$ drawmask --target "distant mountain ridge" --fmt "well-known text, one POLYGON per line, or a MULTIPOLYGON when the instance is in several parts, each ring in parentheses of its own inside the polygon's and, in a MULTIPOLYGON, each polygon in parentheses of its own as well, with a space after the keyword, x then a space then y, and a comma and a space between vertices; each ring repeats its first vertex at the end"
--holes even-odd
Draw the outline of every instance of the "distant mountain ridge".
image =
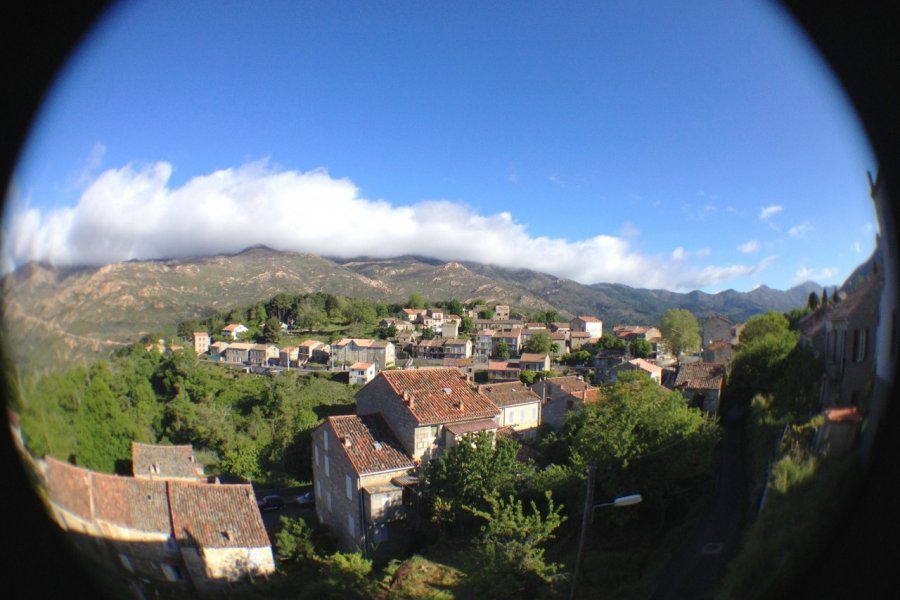
POLYGON ((98 267, 55 267, 35 262, 2 277, 4 339, 7 352, 26 365, 44 365, 106 353, 149 332, 173 333, 177 322, 268 299, 280 292, 299 293, 319 291, 400 303, 416 292, 430 300, 457 299, 464 302, 479 298, 487 302, 507 304, 524 313, 554 309, 564 317, 595 314, 607 324, 656 324, 668 308, 685 308, 699 316, 714 312, 736 321, 770 310, 784 312, 805 305, 810 291, 821 293, 822 287, 810 281, 782 292, 764 287, 745 293, 729 290, 715 294, 700 292, 680 293, 604 283, 586 285, 545 273, 459 261, 443 261, 422 257, 331 259, 317 255, 277 251, 261 245, 230 255, 120 262, 98 267))

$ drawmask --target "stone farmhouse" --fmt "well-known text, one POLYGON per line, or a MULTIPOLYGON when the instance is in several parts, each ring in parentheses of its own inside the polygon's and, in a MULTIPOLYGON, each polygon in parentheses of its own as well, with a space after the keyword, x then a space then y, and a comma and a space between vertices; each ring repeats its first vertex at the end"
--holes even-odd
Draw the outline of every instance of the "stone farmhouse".
POLYGON ((528 438, 534 437, 541 422, 541 398, 524 384, 517 381, 512 382, 478 385, 478 391, 488 397, 502 411, 499 418, 500 427, 509 427, 528 438))
POLYGON ((38 462, 51 516, 79 551, 79 557, 104 573, 105 582, 122 597, 147 598, 193 595, 205 598, 225 596, 249 577, 265 576, 275 571, 274 557, 251 486, 209 483, 201 476, 202 468, 194 462, 189 446, 156 447, 136 443, 133 447, 134 478, 94 472, 50 457, 38 462))
POLYGON ((501 410, 488 396, 471 387, 465 374, 457 368, 429 368, 408 371, 394 370, 382 371, 356 395, 358 414, 329 418, 313 432, 313 473, 317 498, 316 509, 320 522, 327 524, 343 549, 370 552, 374 543, 386 542, 399 534, 406 511, 403 503, 405 487, 417 483, 417 469, 457 443, 465 434, 483 431, 496 432, 500 426, 501 410))
POLYGON ((714 416, 718 414, 725 383, 726 375, 725 365, 720 363, 693 362, 680 364, 674 384, 674 389, 681 392, 684 397, 691 405, 701 409, 707 413, 714 416))
POLYGON ((580 376, 564 376, 547 378, 536 382, 529 388, 542 399, 542 423, 556 429, 563 428, 567 411, 578 410, 586 403, 597 402, 599 389, 591 386, 580 376))
POLYGON ((376 365, 376 371, 380 371, 386 368, 394 366, 396 358, 394 344, 388 341, 370 339, 366 338, 345 338, 331 344, 331 359, 334 364, 345 364, 349 365, 358 362, 372 363, 376 365))

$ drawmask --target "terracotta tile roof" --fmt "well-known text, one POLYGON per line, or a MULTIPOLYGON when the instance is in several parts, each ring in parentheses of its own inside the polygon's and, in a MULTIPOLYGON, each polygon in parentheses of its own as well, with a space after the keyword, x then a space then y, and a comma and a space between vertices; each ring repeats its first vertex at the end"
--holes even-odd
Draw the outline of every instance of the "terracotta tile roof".
POLYGON ((174 446, 154 445, 132 442, 132 472, 136 477, 183 478, 193 478, 202 477, 203 467, 195 462, 192 445, 180 445, 174 446))
POLYGON ((582 332, 574 331, 570 333, 570 338, 590 338, 592 333, 588 332, 582 332))
POLYGON ((237 328, 242 326, 242 324, 236 324, 232 323, 223 327, 222 331, 230 332, 234 332, 237 328))
POLYGON ((488 361, 488 370, 502 370, 519 369, 518 363, 514 363, 506 361, 488 361))
POLYGON ((201 332, 192 332, 192 335, 195 337, 202 336, 200 337, 204 336, 208 337, 209 335, 207 332, 203 331, 201 332))
POLYGON ((585 322, 600 322, 600 319, 596 317, 592 316, 580 316, 576 318, 579 319, 585 322))
POLYGON ((446 347, 447 346, 464 346, 471 342, 466 339, 451 338, 453 339, 446 339, 444 343, 446 347))
POLYGON ((829 305, 827 309, 827 318, 831 320, 843 319, 854 314, 861 308, 865 307, 877 314, 877 308, 883 283, 880 277, 870 276, 858 282, 842 300, 836 304, 829 305))
POLYGON ((520 362, 545 362, 548 355, 547 354, 527 353, 523 353, 520 357, 520 362))
POLYGON ((474 433, 482 431, 495 431, 498 427, 497 422, 492 419, 482 419, 484 420, 470 421, 460 423, 448 424, 444 428, 457 437, 470 433, 474 433))
POLYGON ((379 413, 361 416, 356 415, 332 416, 321 426, 330 428, 336 437, 357 474, 362 475, 398 470, 410 469, 415 466, 413 460, 406 454, 379 413), (349 446, 343 441, 349 439, 349 446))
POLYGON ((344 338, 332 344, 335 347, 340 347, 347 346, 352 344, 361 347, 369 347, 375 344, 375 340, 367 338, 344 338))
POLYGON ((438 368, 404 371, 384 371, 378 375, 384 378, 400 401, 404 403, 419 425, 442 424, 450 422, 493 417, 500 413, 487 397, 470 387, 465 374, 457 368, 438 368))
POLYGON ((174 535, 181 544, 196 545, 202 548, 259 548, 271 546, 258 508, 252 486, 248 484, 219 485, 175 481, 168 483, 174 535))
POLYGON ((700 389, 720 389, 724 380, 725 374, 725 366, 720 363, 713 363, 695 362, 680 365, 675 382, 675 388, 700 389))
POLYGON ((309 339, 299 344, 299 346, 307 348, 316 348, 320 346, 324 346, 325 344, 319 340, 309 339))
POLYGON ((506 383, 484 384, 479 386, 478 390, 485 395, 496 405, 501 408, 511 406, 536 402, 540 402, 542 399, 524 384, 520 382, 508 382, 506 383))
POLYGON ((550 334, 551 340, 566 340, 567 338, 567 333, 564 331, 557 331, 550 334))
POLYGON ((249 351, 253 345, 253 344, 245 342, 236 342, 230 344, 227 349, 238 350, 244 350, 249 351))
POLYGON ((645 371, 652 373, 662 373, 662 368, 655 364, 645 360, 641 358, 635 358, 627 362, 645 371))
POLYGON ((449 358, 444 358, 441 366, 450 367, 464 367, 468 368, 474 366, 474 359, 470 357, 471 358, 449 358))
POLYGON ((350 366, 350 370, 366 370, 371 367, 375 363, 361 362, 356 362, 350 366))
POLYGON ((588 402, 593 401, 597 399, 598 389, 581 380, 576 376, 564 376, 548 378, 537 382, 530 387, 539 397, 543 395, 543 389, 545 385, 547 389, 546 397, 548 401, 571 397, 588 402))
POLYGON ((167 482, 162 480, 147 480, 96 473, 92 473, 95 519, 100 520, 126 528, 163 534, 171 534, 172 530, 169 511, 167 482))
POLYGON ((93 519, 91 482, 90 477, 91 473, 87 470, 53 458, 49 456, 44 459, 46 467, 46 479, 47 491, 51 501, 68 511, 88 521, 93 519))

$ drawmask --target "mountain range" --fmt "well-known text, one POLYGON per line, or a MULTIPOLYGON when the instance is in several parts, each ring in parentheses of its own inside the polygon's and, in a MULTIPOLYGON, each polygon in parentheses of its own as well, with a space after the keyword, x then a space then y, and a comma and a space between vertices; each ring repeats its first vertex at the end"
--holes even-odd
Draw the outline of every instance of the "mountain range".
POLYGON ((416 292, 429 300, 457 299, 464 302, 480 298, 489 303, 505 303, 523 313, 555 309, 565 318, 577 315, 597 315, 607 324, 656 324, 668 308, 685 308, 699 317, 713 312, 737 321, 771 310, 783 312, 806 305, 810 292, 821 293, 822 286, 809 281, 782 292, 763 286, 746 293, 728 290, 713 295, 698 291, 686 293, 634 288, 619 284, 601 283, 586 285, 545 273, 522 269, 515 270, 470 262, 442 261, 421 257, 332 259, 317 255, 278 251, 259 245, 231 255, 121 262, 98 267, 60 268, 38 263, 27 264, 2 278, 4 338, 7 353, 27 370, 52 370, 56 364, 78 362, 113 350, 150 332, 172 334, 178 321, 206 317, 213 313, 271 298, 279 292, 298 293, 319 291, 400 303, 416 292))

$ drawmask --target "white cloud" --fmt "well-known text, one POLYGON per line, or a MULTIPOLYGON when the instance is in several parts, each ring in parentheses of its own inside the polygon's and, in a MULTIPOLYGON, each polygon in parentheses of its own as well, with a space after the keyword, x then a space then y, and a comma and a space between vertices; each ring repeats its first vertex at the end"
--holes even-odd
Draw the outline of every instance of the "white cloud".
MULTIPOLYGON (((43 211, 25 203, 9 211, 3 238, 3 263, 8 269, 34 259, 61 265, 98 265, 124 260, 203 255, 236 252, 255 244, 265 244, 273 248, 348 258, 363 255, 377 257, 417 254, 445 260, 469 260, 512 268, 530 268, 587 283, 618 282, 637 287, 684 291, 704 288, 761 271, 768 259, 756 265, 692 266, 673 258, 643 255, 630 246, 636 231, 630 223, 623 226, 623 236, 601 235, 576 241, 532 235, 508 212, 483 216, 462 203, 431 199, 407 206, 395 206, 387 201, 362 198, 351 180, 332 178, 324 169, 305 172, 278 170, 261 161, 192 178, 179 187, 169 185, 173 167, 165 162, 142 166, 131 165, 102 172, 88 185, 75 206, 43 211)), ((682 248, 683 258, 708 256, 709 248, 686 253, 682 248)))
POLYGON ((687 258, 697 258, 709 256, 711 253, 711 248, 703 248, 692 251, 687 251, 682 247, 679 246, 674 249, 671 255, 672 260, 677 261, 681 261, 687 258))
POLYGON ((783 211, 783 207, 779 205, 771 205, 761 209, 759 218, 763 220, 768 220, 772 216, 783 211))
POLYGON ((743 244, 738 245, 737 248, 738 251, 745 254, 749 254, 757 252, 760 248, 759 242, 755 240, 751 240, 743 244))
POLYGON ((792 237, 796 238, 801 237, 813 228, 808 221, 798 225, 794 226, 789 229, 788 234, 792 237))
POLYGON ((835 277, 839 274, 839 270, 836 268, 828 268, 812 269, 805 267, 803 267, 794 273, 792 280, 797 283, 801 283, 807 281, 814 281, 818 283, 833 281, 835 277))

